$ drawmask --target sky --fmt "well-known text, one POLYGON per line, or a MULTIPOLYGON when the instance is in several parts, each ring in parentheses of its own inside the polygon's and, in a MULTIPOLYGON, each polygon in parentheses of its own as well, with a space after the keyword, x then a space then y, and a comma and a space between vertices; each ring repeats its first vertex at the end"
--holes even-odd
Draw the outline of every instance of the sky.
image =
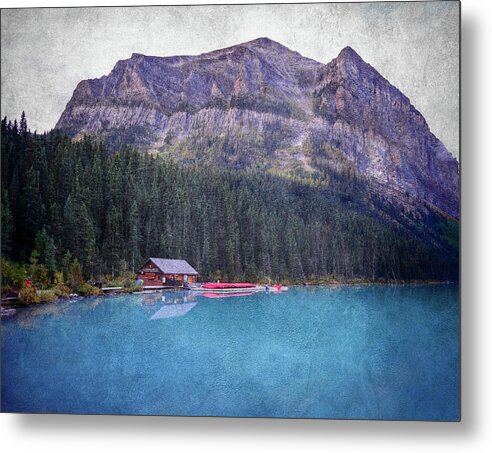
POLYGON ((307 57, 326 63, 335 58, 343 47, 350 46, 367 62, 404 93, 424 116, 433 132, 458 159, 459 149, 459 3, 454 1, 432 1, 428 2, 389 2, 247 5, 208 5, 147 7, 4 9, 1 13, 1 117, 19 118, 22 111, 26 112, 29 128, 41 132, 53 128, 79 81, 108 74, 118 60, 129 58, 132 53, 160 56, 193 55, 263 37, 275 40, 307 57))

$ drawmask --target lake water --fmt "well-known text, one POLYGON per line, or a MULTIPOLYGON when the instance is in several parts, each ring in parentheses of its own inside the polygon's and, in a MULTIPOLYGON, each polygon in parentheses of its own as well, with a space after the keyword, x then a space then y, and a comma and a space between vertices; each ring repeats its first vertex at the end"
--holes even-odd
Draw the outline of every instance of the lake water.
POLYGON ((459 420, 459 302, 457 285, 407 285, 403 286, 347 286, 336 288, 293 288, 280 294, 257 294, 224 298, 210 298, 188 292, 102 297, 22 308, 13 317, 2 320, 2 410, 11 412, 137 414, 382 419, 459 420))

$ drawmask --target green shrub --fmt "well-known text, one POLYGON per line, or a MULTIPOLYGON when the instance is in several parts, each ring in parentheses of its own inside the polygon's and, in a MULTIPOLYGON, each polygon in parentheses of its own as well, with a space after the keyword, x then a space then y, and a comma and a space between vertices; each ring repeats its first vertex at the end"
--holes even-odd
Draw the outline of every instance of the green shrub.
POLYGON ((93 286, 88 283, 84 283, 75 288, 75 289, 77 293, 78 294, 82 296, 88 296, 99 295, 102 291, 96 287, 93 286))
POLYGON ((121 276, 113 277, 106 275, 102 277, 102 282, 105 287, 119 287, 124 286, 125 279, 121 276))
POLYGON ((56 299, 57 297, 55 291, 51 290, 43 290, 45 291, 41 291, 37 294, 39 301, 40 302, 50 302, 56 299))
POLYGON ((27 305, 39 303, 41 300, 35 288, 31 286, 27 287, 24 287, 20 290, 19 295, 20 302, 24 305, 27 305))
POLYGON ((28 270, 26 266, 15 262, 9 261, 5 259, 1 261, 2 290, 2 292, 7 292, 6 289, 20 289, 24 284, 26 278, 28 274, 28 270))
POLYGON ((141 286, 136 284, 136 281, 132 281, 130 282, 125 282, 124 286, 122 291, 125 293, 131 293, 143 290, 141 286))
POLYGON ((122 287, 127 288, 132 286, 136 283, 137 275, 130 271, 126 271, 117 276, 113 277, 110 275, 105 275, 100 279, 105 287, 122 287))

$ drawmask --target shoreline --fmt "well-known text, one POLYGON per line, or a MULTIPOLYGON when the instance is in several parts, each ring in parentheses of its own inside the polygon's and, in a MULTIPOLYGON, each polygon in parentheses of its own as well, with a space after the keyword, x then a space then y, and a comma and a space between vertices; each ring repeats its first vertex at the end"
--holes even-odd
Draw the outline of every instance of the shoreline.
MULTIPOLYGON (((170 288, 148 289, 140 291, 126 292, 118 288, 113 291, 107 291, 101 294, 93 295, 77 295, 73 294, 67 297, 60 297, 50 301, 28 304, 22 304, 18 298, 1 299, 1 320, 14 315, 17 308, 28 307, 40 305, 61 303, 60 302, 83 300, 90 297, 95 298, 102 298, 117 295, 133 295, 186 291, 181 287, 175 288, 170 288)), ((411 280, 405 281, 401 280, 395 281, 373 281, 375 282, 359 279, 344 281, 317 281, 319 282, 285 284, 284 286, 299 288, 313 288, 317 287, 334 288, 353 286, 398 286, 413 285, 417 286, 424 285, 448 285, 459 284, 459 281, 411 280)), ((262 286, 262 283, 257 284, 262 286)))
POLYGON ((118 291, 114 291, 93 295, 71 295, 67 297, 59 297, 50 301, 44 301, 36 303, 26 304, 21 303, 19 297, 11 301, 6 301, 2 298, 0 305, 1 319, 3 319, 15 315, 16 310, 20 308, 25 308, 50 304, 56 304, 61 302, 74 301, 80 301, 89 298, 103 298, 118 295, 128 295, 149 294, 173 291, 177 291, 173 289, 158 289, 154 290, 145 290, 132 292, 118 291))

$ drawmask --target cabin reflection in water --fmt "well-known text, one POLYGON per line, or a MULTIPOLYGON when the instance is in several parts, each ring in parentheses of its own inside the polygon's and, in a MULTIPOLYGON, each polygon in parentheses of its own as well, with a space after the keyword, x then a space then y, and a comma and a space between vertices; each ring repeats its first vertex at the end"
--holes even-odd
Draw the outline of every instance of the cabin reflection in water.
POLYGON ((168 294, 159 293, 147 294, 143 296, 142 304, 149 305, 153 305, 159 303, 165 303, 158 311, 151 316, 150 320, 166 319, 184 316, 197 305, 199 298, 216 299, 220 299, 232 297, 240 297, 249 296, 256 293, 252 292, 236 293, 231 294, 209 293, 203 294, 190 292, 186 292, 182 293, 166 293, 168 294))
POLYGON ((161 294, 148 294, 144 299, 143 303, 148 304, 157 303, 157 302, 166 304, 150 317, 150 320, 166 319, 184 316, 187 313, 197 304, 196 300, 196 295, 188 293, 182 294, 161 294))
POLYGON ((196 302, 192 303, 186 303, 178 304, 166 305, 160 308, 149 320, 165 319, 179 317, 183 316, 191 310, 198 303, 196 302))

